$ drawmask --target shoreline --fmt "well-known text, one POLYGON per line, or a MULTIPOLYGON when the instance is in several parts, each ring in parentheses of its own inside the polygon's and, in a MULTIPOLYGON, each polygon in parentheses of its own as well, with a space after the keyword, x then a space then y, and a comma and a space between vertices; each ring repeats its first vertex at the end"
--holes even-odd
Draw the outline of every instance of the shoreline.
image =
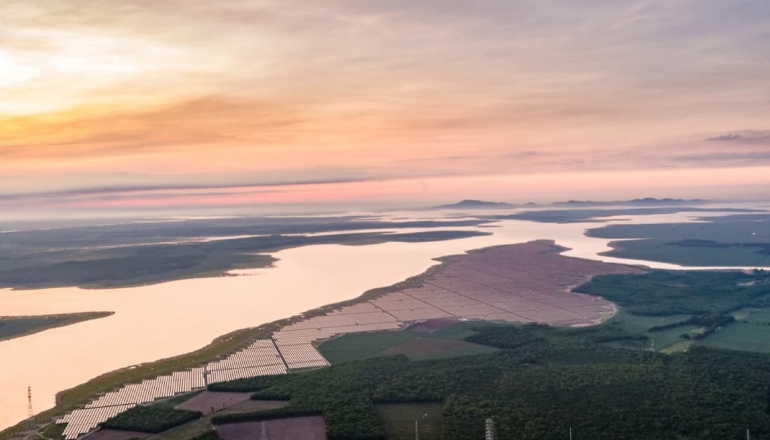
POLYGON ((106 311, 102 312, 82 312, 44 315, 29 315, 7 316, 0 316, 0 324, 3 319, 36 319, 59 318, 65 318, 64 321, 32 328, 23 332, 4 337, 0 337, 0 342, 28 336, 56 328, 68 326, 95 319, 100 319, 114 315, 115 311, 106 311))
MULTIPOLYGON (((207 345, 197 350, 179 355, 117 369, 95 377, 75 387, 57 392, 54 407, 35 416, 38 423, 46 424, 51 418, 73 410, 86 404, 95 397, 125 385, 156 377, 176 371, 192 368, 224 357, 247 346, 257 339, 268 337, 277 329, 293 323, 324 314, 330 311, 371 300, 386 294, 408 288, 421 286, 426 279, 440 273, 465 256, 487 252, 496 248, 509 246, 513 244, 503 244, 484 247, 433 258, 436 263, 422 273, 387 286, 370 289, 353 299, 329 304, 282 319, 266 323, 259 326, 240 329, 217 337, 207 345)), ((562 254, 570 249, 556 244, 554 240, 541 239, 528 242, 549 246, 547 253, 562 254)), ((25 429, 25 420, 0 432, 0 440, 8 438, 25 429)), ((588 326, 601 324, 617 313, 617 308, 613 303, 606 301, 613 306, 614 313, 588 326)), ((564 257, 594 263, 601 263, 595 260, 577 257, 564 257)), ((570 290, 576 286, 569 286, 568 292, 576 294, 570 290)), ((641 269, 637 266, 621 265, 641 269)), ((619 264, 607 263, 614 266, 619 264)))
MULTIPOLYGON (((217 337, 204 347, 194 351, 145 363, 128 366, 102 374, 74 387, 56 393, 54 407, 39 413, 34 416, 38 426, 47 424, 54 418, 81 407, 96 397, 125 385, 156 377, 176 371, 192 368, 220 359, 248 346, 255 340, 270 336, 273 332, 282 327, 304 319, 324 314, 333 310, 367 301, 404 288, 419 286, 425 278, 434 275, 447 268, 451 262, 448 258, 460 256, 457 254, 438 257, 433 259, 436 263, 420 274, 405 279, 391 285, 370 289, 353 299, 329 304, 282 319, 251 327, 236 330, 217 337)), ((27 420, 23 420, 0 431, 0 440, 12 439, 16 434, 27 431, 27 420)))
MULTIPOLYGON (((193 270, 185 273, 174 273, 170 272, 158 277, 152 277, 134 282, 126 281, 107 283, 103 280, 93 282, 53 283, 42 283, 14 285, 10 284, 0 284, 0 290, 19 291, 31 291, 55 288, 77 288, 85 290, 99 290, 143 287, 190 279, 225 277, 234 276, 228 273, 234 270, 255 270, 268 268, 275 264, 278 259, 273 255, 283 251, 315 245, 361 246, 386 243, 411 242, 428 242, 460 239, 493 235, 493 232, 473 231, 462 230, 467 226, 457 226, 450 230, 442 230, 443 226, 426 227, 417 232, 407 231, 411 228, 383 226, 382 232, 360 232, 356 231, 337 233, 322 236, 302 235, 308 241, 300 243, 294 242, 279 244, 272 247, 262 248, 246 253, 252 257, 252 261, 234 262, 228 262, 228 267, 218 267, 197 271, 193 270), (414 235, 432 234, 434 233, 457 234, 441 238, 428 238, 414 241, 410 240, 398 240, 399 237, 414 235), (389 228, 395 231, 391 234, 386 233, 389 228)), ((474 227, 490 223, 489 221, 478 221, 474 227)), ((279 235, 283 237, 292 237, 279 235)))

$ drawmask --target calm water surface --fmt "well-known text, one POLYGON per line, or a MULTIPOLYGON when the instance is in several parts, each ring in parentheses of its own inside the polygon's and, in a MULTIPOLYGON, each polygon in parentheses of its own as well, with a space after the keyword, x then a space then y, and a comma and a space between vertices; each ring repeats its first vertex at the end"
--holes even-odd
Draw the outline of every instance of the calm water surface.
MULTIPOLYGON (((251 327, 290 316, 327 304, 355 298, 368 289, 389 285, 421 273, 436 263, 433 258, 488 246, 523 242, 535 239, 553 239, 560 245, 571 248, 565 255, 625 263, 639 263, 658 268, 679 268, 675 265, 601 257, 596 254, 609 250, 607 240, 583 236, 585 229, 602 226, 596 223, 549 224, 520 221, 504 221, 499 227, 479 229, 494 235, 431 243, 390 243, 366 246, 320 245, 287 250, 272 254, 279 259, 274 268, 239 271, 242 276, 192 279, 131 288, 90 290, 75 288, 60 288, 25 291, 0 290, 0 315, 32 315, 92 311, 115 311, 114 316, 54 329, 0 343, 0 430, 25 418, 27 409, 26 386, 32 386, 35 412, 53 407, 55 394, 112 370, 193 351, 209 343, 216 337, 240 328, 251 327)), ((688 221, 686 214, 668 215, 613 218, 612 222, 657 223, 688 221)))

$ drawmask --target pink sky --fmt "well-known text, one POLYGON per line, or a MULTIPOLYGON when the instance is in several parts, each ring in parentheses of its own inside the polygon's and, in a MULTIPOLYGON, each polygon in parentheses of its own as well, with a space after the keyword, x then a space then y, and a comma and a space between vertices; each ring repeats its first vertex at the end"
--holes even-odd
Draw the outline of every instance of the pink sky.
POLYGON ((235 0, 219 2, 123 0, 53 2, 11 0, 0 3, 0 210, 205 206, 313 203, 422 204, 472 197, 511 201, 641 197, 762 198, 770 182, 770 17, 767 1, 566 1, 356 1, 235 0))

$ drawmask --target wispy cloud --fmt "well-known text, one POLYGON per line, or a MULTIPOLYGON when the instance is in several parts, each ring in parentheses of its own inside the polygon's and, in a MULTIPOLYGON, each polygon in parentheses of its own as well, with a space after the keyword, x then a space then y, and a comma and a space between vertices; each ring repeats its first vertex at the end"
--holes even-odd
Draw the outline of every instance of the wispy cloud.
POLYGON ((718 166, 762 164, 770 133, 765 131, 770 107, 770 52, 757 49, 770 46, 770 1, 681 0, 638 0, 625 2, 554 0, 415 1, 401 0, 238 0, 215 2, 124 0, 50 2, 41 0, 5 0, 0 5, 0 190, 3 194, 48 194, 73 190, 133 187, 131 178, 143 179, 148 191, 196 190, 189 185, 198 181, 208 188, 248 185, 350 183, 419 178, 718 166))
POLYGON ((760 130, 755 130, 751 131, 747 131, 739 133, 737 132, 706 138, 707 141, 716 142, 724 142, 750 144, 760 144, 765 143, 770 147, 770 131, 766 130, 758 131, 760 130))

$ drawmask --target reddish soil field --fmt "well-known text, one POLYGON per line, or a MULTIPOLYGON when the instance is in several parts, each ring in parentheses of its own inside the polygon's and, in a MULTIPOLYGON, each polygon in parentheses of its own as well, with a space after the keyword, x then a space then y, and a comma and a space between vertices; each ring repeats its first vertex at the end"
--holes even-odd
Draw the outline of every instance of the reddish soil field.
POLYGON ((432 319, 424 322, 418 323, 408 329, 413 332, 430 334, 434 332, 457 323, 457 319, 432 319))
POLYGON ((203 391, 203 392, 176 406, 175 408, 193 411, 200 411, 205 415, 222 410, 250 399, 250 393, 217 392, 203 391))
POLYGON ((390 355, 402 354, 409 357, 416 356, 429 356, 433 354, 448 354, 461 352, 479 347, 478 345, 463 341, 457 340, 443 339, 423 338, 421 337, 406 341, 394 347, 384 350, 381 354, 390 355))
POLYGON ((92 440, 126 440, 132 438, 144 438, 149 436, 150 434, 142 432, 129 431, 121 430, 105 429, 101 429, 86 437, 87 439, 92 440))
POLYGON ((286 406, 290 403, 287 401, 259 400, 248 400, 232 406, 221 412, 221 414, 252 412, 263 411, 281 408, 286 406))
POLYGON ((220 437, 225 440, 261 440, 265 438, 272 440, 325 440, 325 425, 322 416, 314 416, 310 417, 297 417, 255 422, 236 423, 217 426, 216 429, 220 437))

